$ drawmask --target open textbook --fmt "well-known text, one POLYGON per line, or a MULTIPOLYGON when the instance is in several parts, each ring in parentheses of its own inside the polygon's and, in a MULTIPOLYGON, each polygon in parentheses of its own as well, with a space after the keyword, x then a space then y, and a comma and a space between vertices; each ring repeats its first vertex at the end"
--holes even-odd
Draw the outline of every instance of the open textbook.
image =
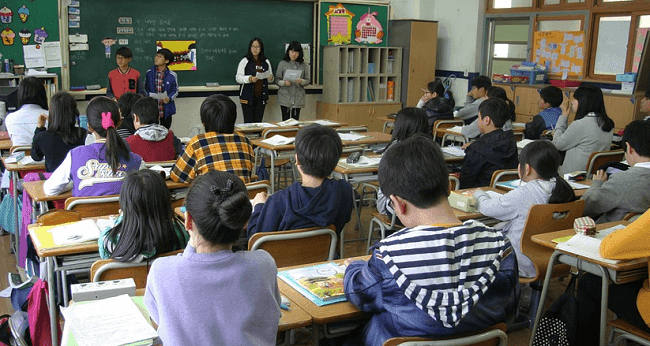
POLYGON ((616 264, 622 261, 620 260, 616 260, 606 259, 600 256, 599 250, 602 240, 608 235, 619 229, 625 228, 625 225, 618 225, 613 227, 597 232, 595 237, 586 236, 581 234, 577 234, 573 236, 567 241, 559 243, 556 247, 556 249, 596 260, 603 263, 616 264))
POLYGON ((346 266, 333 263, 324 264, 293 269, 278 272, 278 277, 316 304, 316 305, 321 306, 346 300, 343 288, 343 282, 346 266))

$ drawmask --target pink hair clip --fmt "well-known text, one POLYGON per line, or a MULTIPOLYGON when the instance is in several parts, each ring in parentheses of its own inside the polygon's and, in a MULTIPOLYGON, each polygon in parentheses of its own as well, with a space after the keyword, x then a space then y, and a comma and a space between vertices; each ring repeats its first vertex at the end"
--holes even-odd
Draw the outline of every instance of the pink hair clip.
POLYGON ((112 120, 112 116, 111 112, 103 112, 101 113, 102 119, 102 127, 107 130, 111 127, 115 127, 114 121, 112 120))

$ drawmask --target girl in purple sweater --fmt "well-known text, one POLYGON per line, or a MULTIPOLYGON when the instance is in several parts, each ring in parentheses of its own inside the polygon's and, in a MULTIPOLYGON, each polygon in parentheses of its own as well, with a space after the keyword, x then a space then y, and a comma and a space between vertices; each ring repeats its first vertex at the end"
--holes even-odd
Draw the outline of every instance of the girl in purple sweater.
POLYGON ((277 269, 273 258, 264 250, 232 252, 232 244, 238 239, 251 214, 252 207, 243 181, 231 173, 220 171, 212 171, 197 178, 189 189, 186 199, 185 225, 191 237, 183 255, 157 258, 153 263, 148 276, 144 302, 152 319, 158 326, 158 333, 164 345, 274 345, 280 316, 280 295, 276 279, 277 269))

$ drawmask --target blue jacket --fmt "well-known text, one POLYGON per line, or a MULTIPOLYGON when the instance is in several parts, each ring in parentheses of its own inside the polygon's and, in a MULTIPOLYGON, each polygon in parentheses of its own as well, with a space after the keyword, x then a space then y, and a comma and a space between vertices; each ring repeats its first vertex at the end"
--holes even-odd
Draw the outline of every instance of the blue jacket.
POLYGON ((289 188, 277 192, 270 196, 266 202, 255 206, 248 225, 247 234, 249 238, 254 234, 260 232, 268 232, 299 229, 319 226, 324 227, 333 224, 336 228, 337 235, 341 232, 346 223, 350 220, 353 203, 352 187, 346 180, 337 180, 325 179, 319 188, 303 187, 300 182, 294 182, 289 188))
POLYGON ((368 323, 350 338, 345 345, 382 345, 388 338, 404 336, 445 337, 477 331, 507 320, 514 316, 519 296, 518 282, 519 278, 516 256, 513 251, 501 261, 501 265, 495 279, 480 299, 460 321, 458 325, 452 328, 445 327, 442 322, 435 320, 408 298, 398 285, 394 276, 381 258, 380 250, 375 248, 369 262, 361 261, 352 262, 347 268, 344 279, 344 284, 347 300, 363 311, 373 314, 368 323))
MULTIPOLYGON (((164 72, 163 83, 163 91, 167 92, 170 99, 169 103, 164 105, 164 117, 166 118, 171 116, 176 113, 175 98, 179 95, 177 74, 168 68, 166 68, 164 72)), ((145 90, 147 97, 152 93, 156 93, 156 66, 154 66, 148 70, 145 76, 145 90)))

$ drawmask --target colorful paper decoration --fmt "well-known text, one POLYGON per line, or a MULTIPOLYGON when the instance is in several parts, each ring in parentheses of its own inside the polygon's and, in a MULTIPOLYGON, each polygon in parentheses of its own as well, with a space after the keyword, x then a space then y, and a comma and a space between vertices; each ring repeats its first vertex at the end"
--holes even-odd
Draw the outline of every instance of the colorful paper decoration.
POLYGON ((102 41, 102 43, 105 47, 105 57, 107 58, 111 58, 111 46, 115 44, 116 42, 116 40, 112 38, 108 37, 105 37, 102 41))
POLYGON ((8 27, 7 26, 0 34, 0 36, 4 45, 12 45, 14 44, 15 34, 13 30, 8 27))
POLYGON ((20 29, 19 36, 23 45, 27 45, 29 42, 30 38, 32 35, 31 31, 25 28, 21 30, 20 29))
POLYGON ((356 26, 355 37, 356 37, 355 41, 361 43, 376 44, 381 43, 383 38, 384 34, 382 27, 379 21, 375 17, 379 14, 376 12, 370 12, 370 8, 368 8, 368 12, 360 17, 360 19, 356 26))
POLYGON ((20 7, 17 12, 18 12, 20 20, 24 23, 26 22, 30 14, 30 12, 26 5, 24 5, 20 7))
POLYGON ((170 50, 174 55, 174 60, 168 66, 170 70, 177 71, 190 71, 197 70, 196 57, 196 40, 184 40, 180 41, 156 41, 157 49, 166 48, 170 50))
POLYGON ((583 75, 584 69, 583 69, 586 52, 585 47, 585 33, 581 31, 545 31, 534 33, 534 40, 533 61, 540 64, 549 66, 549 75, 566 77, 565 76, 579 77, 583 75))
POLYGON ((37 44, 38 45, 42 44, 49 36, 49 35, 43 26, 42 28, 38 28, 33 31, 34 35, 34 40, 37 44))
POLYGON ((343 4, 338 4, 335 6, 329 6, 329 11, 324 14, 327 18, 328 31, 328 43, 339 44, 348 44, 351 42, 352 28, 352 18, 356 15, 344 8, 343 4))
POLYGON ((8 24, 12 22, 13 14, 12 10, 5 6, 0 9, 0 23, 4 24, 8 24))

